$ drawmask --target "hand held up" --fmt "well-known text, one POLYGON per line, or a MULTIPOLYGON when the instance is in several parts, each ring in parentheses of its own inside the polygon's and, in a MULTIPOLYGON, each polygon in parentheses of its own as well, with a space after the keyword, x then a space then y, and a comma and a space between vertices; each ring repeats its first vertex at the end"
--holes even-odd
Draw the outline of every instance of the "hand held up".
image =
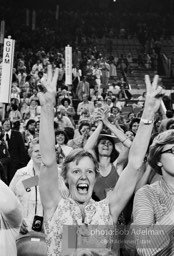
POLYGON ((153 111, 151 112, 156 113, 158 110, 160 106, 163 95, 164 97, 165 91, 162 87, 158 85, 159 80, 159 76, 157 75, 154 76, 153 81, 152 83, 151 83, 149 75, 145 75, 146 91, 147 95, 146 93, 145 107, 145 111, 147 109, 153 111))
POLYGON ((43 85, 44 90, 39 92, 37 96, 38 96, 40 103, 41 106, 50 105, 55 105, 56 91, 57 82, 59 70, 57 67, 53 72, 53 70, 51 65, 48 65, 47 75, 47 79, 43 82, 42 87, 43 85))

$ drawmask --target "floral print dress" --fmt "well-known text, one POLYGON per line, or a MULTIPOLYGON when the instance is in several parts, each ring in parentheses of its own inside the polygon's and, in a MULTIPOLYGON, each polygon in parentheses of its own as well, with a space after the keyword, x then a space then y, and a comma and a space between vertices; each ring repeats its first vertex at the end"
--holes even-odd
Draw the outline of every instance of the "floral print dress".
POLYGON ((67 255, 63 250, 63 244, 62 242, 64 234, 63 233, 65 226, 70 228, 74 227, 75 232, 69 229, 68 230, 68 235, 66 238, 71 240, 67 247, 72 244, 72 240, 76 241, 76 245, 74 249, 81 248, 92 248, 96 250, 98 248, 99 250, 107 248, 107 249, 111 250, 113 241, 114 233, 114 225, 112 217, 109 210, 109 204, 107 199, 97 202, 91 199, 84 208, 84 212, 82 212, 78 204, 72 199, 68 198, 69 199, 61 199, 57 208, 53 215, 49 220, 44 223, 46 237, 47 249, 48 256, 54 256, 67 255))

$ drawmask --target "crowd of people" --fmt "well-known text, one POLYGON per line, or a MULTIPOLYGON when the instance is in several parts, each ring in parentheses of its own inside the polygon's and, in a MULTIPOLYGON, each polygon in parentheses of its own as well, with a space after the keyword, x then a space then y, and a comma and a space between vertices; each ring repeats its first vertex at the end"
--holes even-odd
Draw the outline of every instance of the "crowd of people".
MULTIPOLYGON (((167 37, 172 28, 168 26, 169 15, 163 18, 161 27, 158 22, 161 16, 154 14, 119 13, 117 17, 111 12, 59 10, 59 22, 55 23, 55 10, 37 10, 36 30, 17 23, 20 13, 25 21, 25 10, 21 9, 15 12, 15 24, 8 23, 6 30, 14 32, 13 36, 17 38, 11 87, 11 102, 4 105, 0 120, 0 256, 7 256, 42 256, 85 256, 106 256, 110 255, 119 256, 173 256, 174 252, 173 238, 174 224, 173 180, 174 144, 174 112, 171 106, 162 112, 162 104, 167 96, 165 90, 160 86, 161 78, 157 75, 158 69, 157 55, 161 53, 161 46, 158 42, 158 36, 167 37), (142 50, 136 60, 139 69, 144 70, 146 89, 131 107, 126 104, 132 97, 126 77, 133 73, 133 58, 130 53, 126 56, 112 56, 112 38, 128 39, 135 35, 140 42, 142 50), (68 43, 72 45, 72 84, 66 84, 65 54, 64 47, 68 43), (96 45, 98 41, 105 39, 107 50, 103 54, 96 45), (153 78, 145 74, 150 70, 155 73, 153 78), (23 37, 19 37, 23 30, 23 37), (132 23, 127 22, 132 18, 132 23), (120 22, 124 17, 124 23, 120 22), (124 111, 129 108, 129 112, 124 111)), ((0 7, 0 12, 4 13, 5 3, 0 7)), ((10 17, 11 9, 9 8, 5 18, 10 17)))
POLYGON ((40 236, 47 246, 41 255, 118 255, 122 256, 131 255, 172 255, 173 244, 169 234, 173 232, 172 201, 172 185, 173 123, 173 110, 167 110, 165 119, 160 112, 161 101, 165 92, 159 85, 159 78, 156 74, 152 82, 147 74, 145 78, 146 88, 139 105, 140 111, 136 114, 132 111, 125 115, 124 108, 127 96, 125 87, 124 72, 108 58, 104 57, 94 48, 85 64, 80 68, 83 63, 81 53, 77 48, 73 53, 72 85, 65 85, 65 62, 63 53, 52 54, 41 51, 37 52, 37 61, 31 66, 30 73, 26 67, 25 58, 20 57, 16 62, 13 72, 11 95, 11 103, 6 105, 5 115, 1 122, 1 142, 0 146, 1 158, 1 167, 0 172, 3 198, 1 210, 1 217, 5 232, 1 233, 3 237, 0 243, 4 255, 15 255, 18 249, 18 255, 35 254, 39 247, 26 245, 23 239, 40 236), (76 240, 71 247, 66 241, 68 236, 70 240, 75 236, 76 240), (13 243, 9 248, 8 244, 13 238, 13 243), (13 202, 8 206, 7 202, 13 202))

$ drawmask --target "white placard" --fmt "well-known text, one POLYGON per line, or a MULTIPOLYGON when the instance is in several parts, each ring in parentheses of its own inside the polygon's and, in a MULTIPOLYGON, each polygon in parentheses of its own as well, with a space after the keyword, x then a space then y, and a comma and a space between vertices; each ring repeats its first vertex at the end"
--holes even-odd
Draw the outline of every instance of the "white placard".
POLYGON ((5 103, 10 103, 11 97, 11 88, 12 80, 13 66, 14 54, 15 40, 9 39, 4 39, 3 59, 2 66, 1 86, 0 89, 0 102, 5 103))
POLYGON ((71 85, 72 83, 72 47, 69 46, 69 44, 66 48, 65 46, 65 85, 71 85))

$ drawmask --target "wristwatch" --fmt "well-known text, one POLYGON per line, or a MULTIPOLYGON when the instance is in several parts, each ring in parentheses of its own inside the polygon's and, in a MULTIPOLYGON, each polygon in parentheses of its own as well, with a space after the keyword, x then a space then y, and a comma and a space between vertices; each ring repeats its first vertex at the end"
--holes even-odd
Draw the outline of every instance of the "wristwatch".
POLYGON ((141 118, 141 123, 142 121, 145 125, 149 125, 153 123, 153 120, 150 120, 141 118))

